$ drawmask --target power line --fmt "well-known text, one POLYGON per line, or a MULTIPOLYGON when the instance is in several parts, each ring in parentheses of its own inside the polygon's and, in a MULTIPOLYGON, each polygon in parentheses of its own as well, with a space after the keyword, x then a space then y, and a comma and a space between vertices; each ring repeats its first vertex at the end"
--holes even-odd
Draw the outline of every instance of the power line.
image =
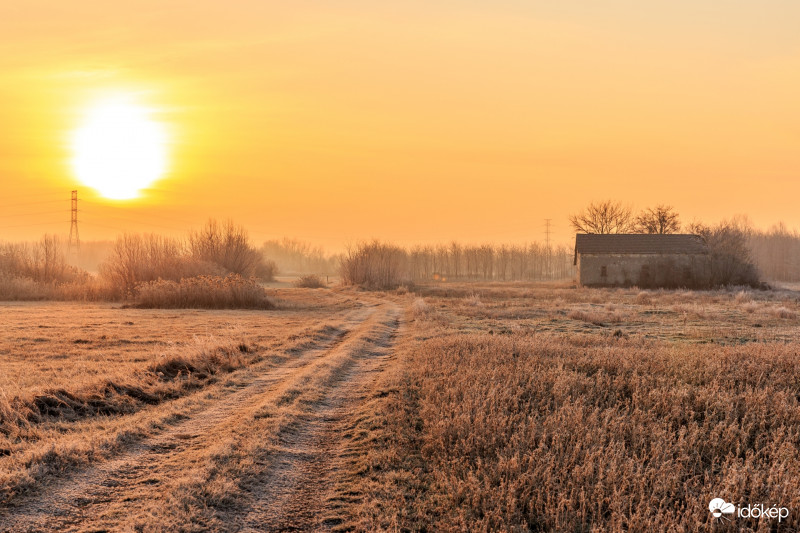
POLYGON ((0 229, 27 227, 46 225, 53 224, 53 225, 58 224, 63 224, 64 220, 63 219, 59 221, 53 221, 36 223, 24 224, 11 225, 5 226, 0 226, 0 229))
MULTIPOLYGON (((77 228, 77 204, 81 205, 81 212, 80 223, 121 232, 130 231, 129 226, 117 227, 94 222, 91 217, 97 217, 102 220, 111 219, 138 225, 145 225, 171 231, 184 232, 202 223, 188 221, 156 214, 146 211, 142 207, 132 206, 120 207, 82 198, 77 198, 77 193, 70 200, 70 242, 75 249, 79 244, 79 238, 77 228), (100 208, 112 210, 132 210, 134 216, 152 218, 172 222, 184 226, 180 227, 144 221, 140 218, 129 218, 113 215, 107 215, 93 209, 87 210, 83 207, 87 204, 100 208)), ((0 211, 4 210, 9 207, 17 207, 48 204, 66 203, 65 199, 35 201, 0 205, 0 211)), ((0 218, 8 218, 66 213, 66 205, 64 209, 11 214, 7 213, 0 215, 0 218)), ((38 222, 0 226, 0 229, 5 229, 64 224, 64 220, 38 222)), ((283 235, 272 231, 261 231, 247 227, 248 232, 256 239, 276 239, 283 235)), ((62 193, 43 193, 35 196, 49 196, 62 193)), ((313 239, 316 237, 307 235, 303 237, 313 239)))
MULTIPOLYGON (((135 220, 130 218, 120 217, 112 215, 108 215, 102 214, 95 212, 87 212, 92 216, 96 216, 105 219, 113 219, 118 220, 124 222, 129 222, 137 224, 143 224, 157 228, 170 230, 175 231, 185 231, 185 228, 180 228, 170 227, 158 224, 147 222, 140 220, 135 220)), ((88 213, 84 210, 82 212, 84 215, 88 213)))
POLYGON ((82 219, 82 224, 97 227, 101 227, 101 228, 114 230, 115 231, 124 232, 127 231, 123 229, 118 227, 114 227, 110 226, 87 221, 84 219, 82 219))
POLYGON ((25 216, 37 216, 41 215, 54 214, 58 213, 61 214, 65 213, 65 209, 60 209, 62 210, 41 212, 29 213, 6 214, 0 215, 0 218, 20 217, 25 216))
POLYGON ((57 196, 63 198, 63 191, 53 191, 51 192, 44 192, 34 193, 19 195, 13 195, 17 198, 33 198, 50 197, 57 196))
MULTIPOLYGON (((143 212, 141 208, 131 207, 126 207, 125 210, 137 210, 137 209, 141 212, 146 213, 145 216, 157 218, 168 221, 186 225, 191 226, 197 225, 197 222, 190 222, 188 221, 151 213, 152 212, 143 212)), ((86 200, 82 200, 80 201, 85 204, 87 203, 99 207, 107 207, 107 204, 86 200)))
POLYGON ((6 204, 0 205, 0 208, 15 207, 21 206, 36 205, 44 204, 61 203, 66 203, 64 199, 58 200, 49 200, 33 202, 19 203, 6 204))

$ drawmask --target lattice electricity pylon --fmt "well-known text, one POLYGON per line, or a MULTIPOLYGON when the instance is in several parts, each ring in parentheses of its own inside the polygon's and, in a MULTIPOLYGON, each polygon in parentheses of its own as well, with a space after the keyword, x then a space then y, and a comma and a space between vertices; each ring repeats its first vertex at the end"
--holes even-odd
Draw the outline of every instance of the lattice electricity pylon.
POLYGON ((78 201, 77 190, 73 190, 71 193, 71 223, 69 236, 68 247, 70 253, 78 253, 80 249, 80 241, 78 227, 78 201))

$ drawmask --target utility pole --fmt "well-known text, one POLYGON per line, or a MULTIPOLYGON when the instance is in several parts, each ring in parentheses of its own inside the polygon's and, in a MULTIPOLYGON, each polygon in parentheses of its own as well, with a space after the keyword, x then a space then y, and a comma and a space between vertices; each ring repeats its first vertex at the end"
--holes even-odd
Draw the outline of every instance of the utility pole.
POLYGON ((78 191, 74 189, 71 193, 71 222, 68 247, 70 253, 78 253, 80 249, 80 242, 78 228, 78 220, 77 216, 78 210, 78 191))

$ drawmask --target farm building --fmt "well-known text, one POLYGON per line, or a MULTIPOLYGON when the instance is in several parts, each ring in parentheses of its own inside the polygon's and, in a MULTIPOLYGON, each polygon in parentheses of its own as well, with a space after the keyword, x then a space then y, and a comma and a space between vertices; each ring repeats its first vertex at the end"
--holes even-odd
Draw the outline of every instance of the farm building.
POLYGON ((699 236, 687 234, 577 234, 575 244, 574 263, 577 267, 579 285, 598 287, 609 286, 670 287, 687 287, 696 288, 708 286, 711 280, 711 263, 708 248, 699 236))

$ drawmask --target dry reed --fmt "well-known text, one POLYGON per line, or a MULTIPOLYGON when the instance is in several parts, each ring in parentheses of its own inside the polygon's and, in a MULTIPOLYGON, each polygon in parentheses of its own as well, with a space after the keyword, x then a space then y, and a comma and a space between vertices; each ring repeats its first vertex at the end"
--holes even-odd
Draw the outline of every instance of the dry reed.
POLYGON ((140 285, 135 302, 136 306, 142 308, 196 308, 219 309, 271 309, 275 307, 268 297, 264 288, 254 279, 248 279, 232 274, 224 277, 216 276, 200 276, 182 279, 178 282, 169 280, 158 280, 140 285))

